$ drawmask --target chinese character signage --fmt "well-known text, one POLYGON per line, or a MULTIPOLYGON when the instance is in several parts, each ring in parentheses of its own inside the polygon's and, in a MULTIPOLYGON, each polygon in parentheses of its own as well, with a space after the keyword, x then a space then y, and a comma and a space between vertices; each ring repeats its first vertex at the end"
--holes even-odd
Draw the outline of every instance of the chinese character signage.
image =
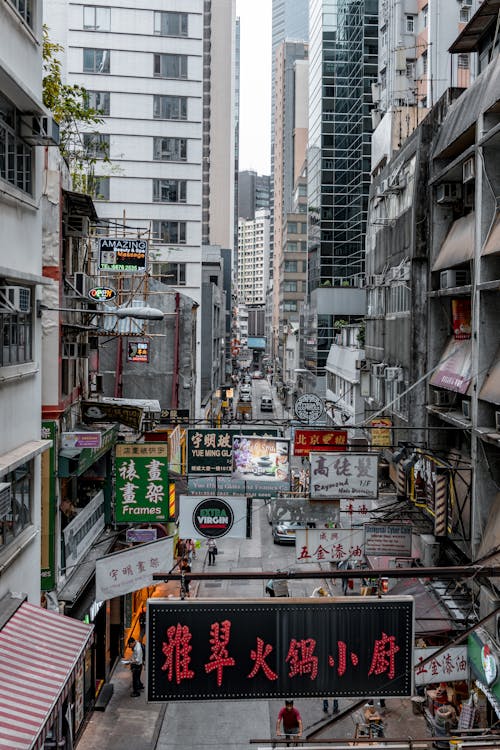
POLYGON ((340 563, 348 558, 352 561, 363 561, 363 528, 355 529, 341 528, 331 529, 327 528, 321 529, 314 529, 296 530, 296 562, 301 564, 308 563, 331 562, 340 563))
POLYGON ((150 586, 154 585, 153 574, 172 568, 173 561, 173 538, 169 537, 163 539, 105 556, 96 560, 96 601, 103 601, 150 586))
POLYGON ((243 435, 233 438, 233 478, 244 479, 282 482, 289 481, 290 472, 289 459, 289 441, 271 438, 264 438, 243 435))
POLYGON ((384 417, 379 417, 369 420, 367 426, 371 431, 371 447, 388 447, 392 446, 392 420, 384 417))
POLYGON ((130 362, 136 362, 149 363, 149 341, 129 341, 127 351, 127 360, 130 362))
POLYGON ((308 456, 311 451, 331 452, 340 451, 345 451, 347 446, 347 430, 324 430, 302 429, 295 429, 294 438, 294 456, 308 456))
POLYGON ((99 238, 99 269, 118 273, 127 272, 145 272, 148 247, 148 241, 137 239, 115 238, 99 238))
POLYGON ((147 443, 143 444, 120 444, 116 446, 115 473, 116 490, 115 519, 116 523, 142 523, 150 521, 159 522, 168 520, 168 494, 167 445, 156 443, 147 443))
POLYGON ((224 601, 210 600, 177 601, 148 599, 148 648, 147 679, 148 701, 279 698, 284 697, 321 697, 332 694, 338 697, 410 696, 412 692, 413 601, 411 597, 387 598, 367 601, 349 598, 340 601, 312 600, 303 601, 267 600, 224 601))
POLYGON ((143 409, 139 407, 125 404, 111 403, 100 401, 83 401, 81 404, 82 421, 86 423, 105 422, 119 422, 134 429, 139 430, 141 425, 143 414, 143 409))
POLYGON ((224 536, 235 538, 245 538, 247 523, 247 497, 193 496, 181 495, 179 499, 179 534, 181 538, 220 538, 224 536))
POLYGON ((412 549, 412 528, 410 524, 364 524, 364 545, 365 555, 379 555, 401 557, 411 557, 412 549))
POLYGON ((185 424, 189 423, 189 416, 190 414, 189 409, 161 409, 161 419, 162 423, 171 424, 175 425, 178 424, 185 424))
POLYGON ((231 473, 232 463, 232 432, 228 430, 213 429, 188 430, 187 447, 187 474, 208 474, 231 473))
POLYGON ((340 455, 336 454, 314 453, 310 452, 310 494, 312 499, 353 498, 376 498, 378 490, 378 453, 344 453, 340 455))
POLYGON ((449 648, 438 656, 423 664, 420 664, 426 660, 435 652, 440 649, 434 648, 416 648, 414 653, 415 675, 415 685, 423 685, 433 683, 456 681, 469 679, 469 666, 467 656, 467 645, 462 646, 454 646, 449 648))
POLYGON ((393 496, 389 495, 381 495, 377 498, 372 500, 368 499, 345 499, 341 498, 339 502, 340 518, 341 523, 347 527, 355 526, 369 522, 374 522, 381 516, 377 512, 386 506, 393 505, 393 496))

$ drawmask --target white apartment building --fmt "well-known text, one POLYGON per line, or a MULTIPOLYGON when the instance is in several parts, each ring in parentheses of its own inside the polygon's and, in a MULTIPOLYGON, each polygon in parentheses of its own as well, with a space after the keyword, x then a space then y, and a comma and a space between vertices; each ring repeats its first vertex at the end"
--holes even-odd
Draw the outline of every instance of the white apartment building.
MULTIPOLYGON (((46 0, 44 7, 50 38, 64 46, 63 73, 68 83, 81 85, 88 91, 90 104, 102 112, 102 122, 96 126, 97 133, 82 133, 83 145, 98 156, 92 196, 101 221, 101 232, 150 239, 149 271, 201 306, 201 244, 215 244, 233 249, 234 227, 234 70, 235 0, 131 0, 102 0, 97 4, 81 0, 46 0), (109 153, 109 162, 103 158, 103 149, 109 153)), ((196 372, 200 373, 201 351, 198 345, 196 372)), ((200 384, 197 380, 196 404, 200 404, 200 384)))
POLYGON ((2 429, 0 433, 0 599, 10 592, 23 592, 32 604, 40 605, 42 461, 51 442, 41 440, 41 322, 36 313, 36 301, 41 297, 42 271, 42 219, 40 210, 43 158, 42 144, 52 142, 43 135, 52 126, 42 104, 42 25, 41 4, 29 1, 25 3, 9 0, 0 4, 0 223, 2 234, 0 246, 0 322, 2 329, 2 343, 0 347, 0 409, 2 429))
POLYGON ((239 302, 245 305, 264 305, 266 300, 266 292, 269 269, 269 226, 270 218, 268 209, 259 209, 255 215, 255 219, 251 220, 240 219, 238 223, 238 296, 239 302))

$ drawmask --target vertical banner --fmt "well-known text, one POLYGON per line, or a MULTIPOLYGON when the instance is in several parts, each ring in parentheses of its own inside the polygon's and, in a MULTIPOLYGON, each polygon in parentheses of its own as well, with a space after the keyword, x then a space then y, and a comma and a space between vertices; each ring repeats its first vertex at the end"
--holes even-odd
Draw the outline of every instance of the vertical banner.
POLYGON ((145 443, 132 445, 120 444, 116 446, 115 472, 116 492, 115 519, 117 523, 142 523, 150 521, 159 522, 168 521, 168 445, 159 443, 145 443))
POLYGON ((55 588, 55 530, 56 508, 56 489, 55 480, 57 473, 56 459, 57 455, 57 423, 53 421, 42 421, 41 439, 52 439, 52 445, 50 449, 42 453, 41 458, 41 591, 49 591, 55 588))

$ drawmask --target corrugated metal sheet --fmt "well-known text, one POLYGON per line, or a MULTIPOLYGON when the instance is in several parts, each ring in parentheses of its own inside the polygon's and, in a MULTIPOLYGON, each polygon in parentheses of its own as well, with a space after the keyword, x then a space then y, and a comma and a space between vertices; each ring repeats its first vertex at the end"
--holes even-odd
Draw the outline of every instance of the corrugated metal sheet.
POLYGON ((500 405, 500 349, 497 353, 495 361, 489 370, 483 385, 479 394, 480 399, 487 401, 496 405, 500 405))

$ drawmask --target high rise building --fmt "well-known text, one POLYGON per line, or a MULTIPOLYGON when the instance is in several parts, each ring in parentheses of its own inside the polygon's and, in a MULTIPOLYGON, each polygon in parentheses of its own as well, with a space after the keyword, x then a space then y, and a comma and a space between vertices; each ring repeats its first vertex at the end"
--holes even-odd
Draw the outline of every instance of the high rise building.
POLYGON ((269 210, 261 209, 256 212, 255 220, 239 220, 238 265, 238 294, 239 302, 247 306, 254 305, 265 305, 269 266, 269 210))
POLYGON ((370 170, 371 132, 371 86, 377 76, 378 24, 378 0, 364 0, 354 3, 349 0, 310 0, 308 197, 309 211, 308 264, 308 302, 305 361, 313 376, 322 376, 332 340, 335 319, 352 320, 364 313, 365 294, 358 286, 364 272, 364 246, 370 170))
POLYGON ((269 210, 270 206, 270 179, 269 175, 259 175, 255 172, 250 170, 244 170, 239 173, 238 178, 238 218, 247 219, 254 219, 256 211, 263 208, 269 210))

